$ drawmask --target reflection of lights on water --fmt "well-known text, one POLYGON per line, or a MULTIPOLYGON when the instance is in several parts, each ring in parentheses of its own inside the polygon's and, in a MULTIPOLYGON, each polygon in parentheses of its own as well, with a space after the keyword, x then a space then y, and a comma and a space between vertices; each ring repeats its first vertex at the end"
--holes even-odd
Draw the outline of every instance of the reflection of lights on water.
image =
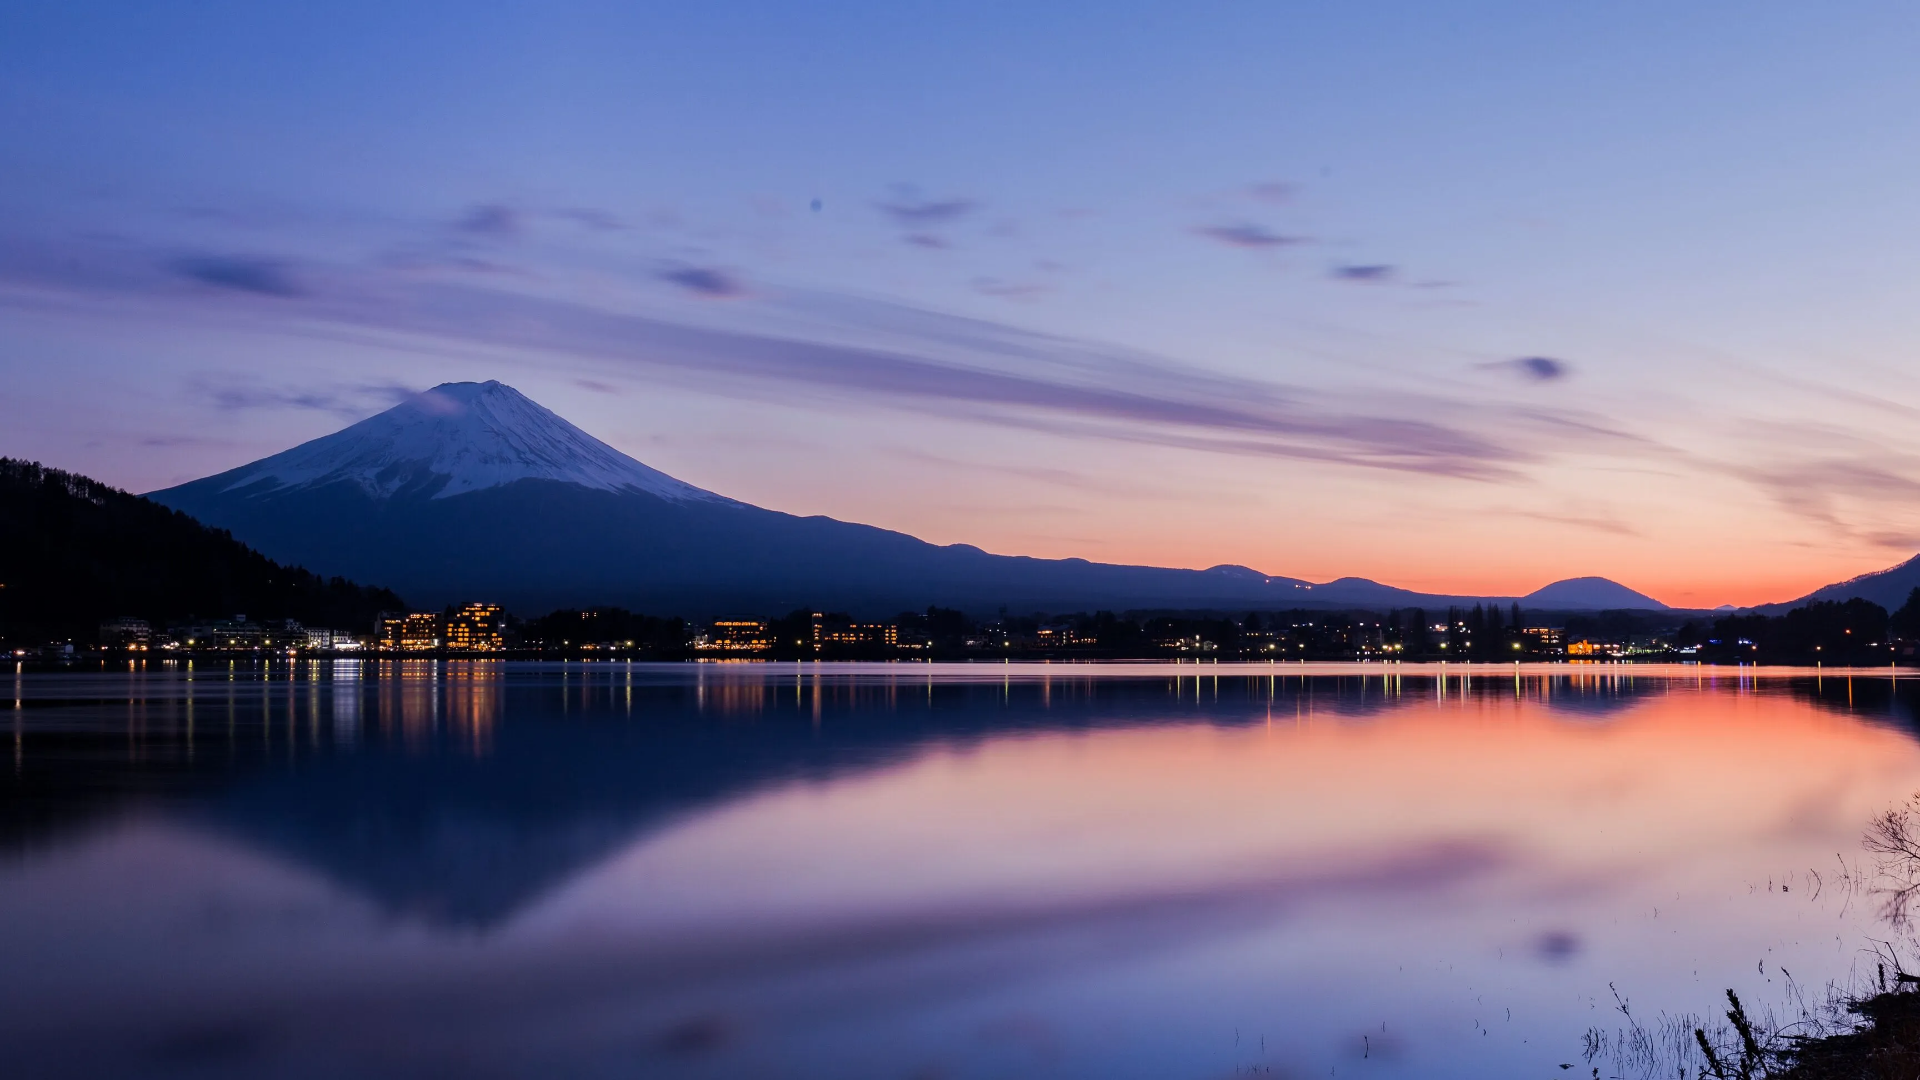
POLYGON ((335 738, 344 743, 351 744, 356 740, 360 723, 361 704, 361 693, 359 685, 360 674, 358 661, 335 661, 333 668, 334 685, 331 690, 334 731, 335 738))
MULTIPOLYGON (((1062 1070, 1127 1072, 1124 1059, 1215 1029, 1223 1008, 1297 1014, 1311 1055, 1404 1056, 1422 1075, 1516 1075, 1422 1030, 1575 1040, 1591 1019, 1576 991, 1604 993, 1607 979, 1662 1007, 1696 1007, 1692 981, 1672 974, 1673 942, 1702 943, 1702 974, 1752 965, 1783 933, 1797 954, 1767 953, 1768 975, 1783 958, 1799 974, 1836 953, 1795 944, 1805 923, 1800 879, 1768 904, 1703 885, 1852 842, 1857 819, 1919 782, 1914 749, 1897 732, 1819 718, 1857 702, 1871 721, 1890 708, 1891 681, 1581 666, 783 667, 599 664, 562 667, 457 661, 240 666, 241 756, 248 748, 250 679, 273 727, 263 777, 332 717, 340 757, 384 760, 399 772, 376 798, 364 771, 310 768, 283 798, 206 803, 227 816, 218 834, 142 830, 155 858, 215 858, 234 839, 329 872, 312 884, 317 911, 343 883, 432 932, 425 948, 396 950, 382 926, 349 920, 241 935, 205 925, 206 890, 232 890, 237 877, 149 879, 150 860, 108 864, 140 887, 102 891, 97 876, 74 877, 75 918, 95 917, 103 931, 156 925, 121 915, 174 902, 193 914, 89 970, 78 940, 68 967, 92 1005, 176 982, 183 967, 233 981, 220 995, 299 984, 317 932, 344 956, 362 949, 367 993, 340 993, 341 1029, 378 1031, 397 996, 380 988, 465 976, 475 956, 499 963, 501 1005, 442 1032, 465 1041, 477 1025, 504 1038, 543 1033, 540 1003, 558 981, 595 1007, 608 963, 601 955, 572 973, 566 951, 536 956, 525 936, 476 934, 473 922, 584 927, 650 964, 655 943, 670 941, 676 963, 757 994, 756 977, 801 987, 827 1007, 785 1025, 782 1016, 642 979, 629 1035, 663 1056, 708 1054, 715 1069, 746 1043, 821 1055, 827 1069, 892 1051, 859 1010, 875 997, 934 1001, 915 973, 849 986, 844 958, 819 944, 868 947, 848 926, 875 926, 902 963, 943 986, 980 987, 909 1017, 998 1063, 1022 1016, 1062 1017, 1062 1070), (1114 1023, 1109 956, 1153 966, 1159 980, 1119 1003, 1127 1024, 1114 1023), (1270 991, 1276 949, 1351 974, 1270 991), (1405 1006, 1363 1038, 1346 1025, 1390 988, 1405 1006), (1817 799, 1821 833, 1773 831, 1782 814, 1817 799), (980 979, 981 960, 1019 952, 1048 967, 980 979), (402 743, 402 717, 426 724, 424 754, 402 743), (490 755, 493 733, 513 724, 513 753, 490 755), (422 806, 459 828, 415 829, 422 806), (551 792, 553 803, 472 794, 551 792), (901 947, 892 928, 935 926, 901 947), (1071 1033, 1122 1030, 1108 1044, 1071 1033)), ((183 717, 156 695, 143 740, 179 718, 204 740, 231 739, 229 680, 203 674, 183 717)), ((256 892, 219 892, 228 910, 278 928, 288 886, 276 860, 256 892)), ((21 1005, 65 1023, 58 994, 21 1005)), ((128 1022, 118 1010, 85 1009, 86 1024, 128 1022)))
POLYGON ((501 701, 498 692, 502 671, 497 661, 456 661, 449 663, 447 674, 447 711, 449 724, 457 732, 468 751, 478 758, 491 752, 493 734, 501 709, 501 701))

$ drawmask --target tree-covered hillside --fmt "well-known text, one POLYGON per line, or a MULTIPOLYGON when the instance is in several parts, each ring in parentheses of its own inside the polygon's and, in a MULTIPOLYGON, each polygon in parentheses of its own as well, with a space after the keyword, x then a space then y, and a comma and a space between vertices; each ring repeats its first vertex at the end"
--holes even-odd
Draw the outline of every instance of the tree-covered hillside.
POLYGON ((313 626, 365 628, 379 610, 402 608, 402 600, 388 590, 360 586, 341 578, 324 579, 301 568, 281 566, 219 530, 209 528, 182 513, 78 475, 19 460, 0 458, 0 640, 22 644, 62 638, 91 639, 102 620, 125 616, 157 623, 192 618, 224 618, 240 612, 255 620, 292 618, 313 626))

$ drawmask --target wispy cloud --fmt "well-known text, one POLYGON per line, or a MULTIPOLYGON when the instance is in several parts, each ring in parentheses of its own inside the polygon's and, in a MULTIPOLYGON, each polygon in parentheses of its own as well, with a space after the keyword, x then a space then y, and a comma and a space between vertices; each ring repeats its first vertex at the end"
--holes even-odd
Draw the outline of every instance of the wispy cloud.
MULTIPOLYGON (((1475 399, 1409 391, 1315 389, 1213 371, 1177 360, 1102 343, 1026 332, 1006 325, 832 294, 785 293, 759 297, 729 329, 696 326, 526 291, 507 277, 437 279, 386 266, 305 265, 313 283, 282 329, 303 335, 390 334, 433 350, 506 349, 580 361, 580 377, 604 378, 616 364, 653 380, 736 397, 789 401, 806 394, 837 401, 864 399, 896 408, 1077 437, 1486 480, 1515 477, 1558 446, 1629 448, 1634 440, 1594 416, 1537 406, 1500 408, 1475 399), (764 315, 779 332, 745 330, 764 315)), ((132 298, 200 320, 220 315, 216 293, 185 309, 170 277, 139 272, 167 261, 121 247, 80 244, 23 257, 0 242, 0 300, 24 284, 39 298, 55 287, 78 299, 132 298)), ((230 386, 209 392, 223 408, 310 408, 342 413, 360 407, 336 388, 279 390, 230 386)), ((742 286, 724 271, 679 265, 653 272, 680 288, 708 298, 738 295, 742 286)))
MULTIPOLYGON (((1394 402, 1399 414, 1382 413, 1387 397, 1371 394, 1372 407, 1342 402, 1337 396, 1214 374, 1175 362, 1093 344, 1029 334, 994 324, 905 311, 889 337, 919 344, 924 351, 699 328, 554 301, 444 285, 420 291, 401 304, 350 315, 378 318, 393 329, 640 365, 657 378, 741 395, 791 400, 793 390, 881 400, 914 410, 1057 433, 1236 454, 1341 462, 1366 467, 1486 479, 1511 476, 1537 456, 1519 442, 1492 438, 1435 417, 1460 410, 1441 400, 1411 399, 1394 402)), ((1622 437, 1595 423, 1543 414, 1510 417, 1517 432, 1548 432, 1562 440, 1617 442, 1622 437)))
POLYGON ((976 292, 1006 300, 1027 301, 1035 300, 1052 290, 1047 286, 1033 283, 1012 282, 990 277, 981 277, 973 280, 972 286, 976 292))
POLYGON ((175 274, 200 284, 219 289, 283 298, 292 298, 302 295, 303 290, 295 279, 287 262, 279 259, 241 255, 191 255, 174 258, 168 264, 175 274))
POLYGON ((897 198, 876 204, 879 209, 896 223, 904 227, 919 228, 953 223, 974 213, 981 207, 975 200, 963 198, 925 200, 910 198, 897 198))
MULTIPOLYGON (((1725 470, 1755 484, 1770 494, 1783 509, 1826 529, 1874 542, 1890 536, 1904 541, 1905 530, 1874 526, 1857 529, 1843 510, 1843 504, 1862 504, 1877 510, 1920 505, 1920 458, 1880 453, 1872 457, 1843 457, 1759 464, 1734 464, 1725 470)), ((1868 513, 1869 518, 1881 518, 1881 513, 1868 513)))
POLYGON ((1276 233, 1261 225, 1252 223, 1196 226, 1192 231, 1196 234, 1226 245, 1243 248, 1273 248, 1295 245, 1305 242, 1304 238, 1276 233))
POLYGON ((907 245, 927 250, 943 251, 954 246, 942 230, 971 216, 982 208, 976 200, 956 197, 937 199, 922 198, 915 187, 908 185, 896 185, 892 199, 875 203, 876 208, 902 230, 900 240, 907 245))
POLYGON ((228 445, 228 440, 203 436, 187 435, 160 435, 140 437, 136 441, 137 445, 153 448, 167 448, 228 445))
POLYGON ((360 384, 322 387, 268 386, 255 382, 239 383, 201 379, 195 383, 195 390, 222 411, 289 410, 316 411, 353 419, 411 398, 420 392, 415 388, 396 383, 360 384))
POLYGON ((1133 498, 1149 498, 1188 502, 1208 502, 1217 500, 1217 496, 1177 485, 1156 486, 1140 483, 1138 478, 1117 481, 1112 478, 1084 473, 1069 469, 1039 465, 1012 464, 970 460, 933 453, 915 446, 893 445, 884 451, 891 457, 923 462, 949 470, 1016 477, 1074 490, 1096 492, 1133 498))
POLYGON ((1513 516, 1572 526, 1618 536, 1639 536, 1641 532, 1618 518, 1571 512, 1561 512, 1521 509, 1511 509, 1505 512, 1513 516))
MULTIPOLYGON (((1370 414, 1270 384, 1211 375, 1182 365, 1120 356, 1049 356, 1082 347, 1023 337, 1005 328, 985 328, 975 335, 971 357, 939 360, 894 349, 697 328, 540 299, 489 294, 474 289, 442 287, 412 298, 402 307, 342 311, 345 317, 377 319, 394 329, 643 365, 659 378, 752 396, 790 398, 791 388, 883 400, 921 411, 1069 434, 1238 454, 1332 461, 1369 467, 1488 479, 1511 475, 1532 453, 1432 419, 1370 414), (992 349, 992 338, 1004 339, 1008 348, 992 349)), ((957 341, 934 319, 924 330, 925 345, 950 354, 957 341)))
POLYGON ((1386 264, 1360 264, 1335 266, 1329 273, 1334 279, 1360 283, 1375 283, 1387 281, 1396 275, 1396 267, 1386 264))
POLYGON ((1530 356, 1516 359, 1490 362, 1479 366, 1486 370, 1507 372, 1531 382, 1550 382, 1563 379, 1571 375, 1573 369, 1567 362, 1543 356, 1530 356))
POLYGON ((1250 185, 1246 193, 1255 200, 1274 205, 1290 203, 1294 198, 1297 190, 1295 186, 1286 182, 1270 181, 1250 185))
POLYGON ((1901 552, 1913 552, 1920 551, 1920 532, 1910 531, 1870 531, 1861 535, 1865 540, 1875 546, 1901 552))
POLYGON ((686 266, 667 269, 658 274, 661 279, 702 297, 718 299, 738 297, 746 291, 736 278, 720 270, 711 268, 686 266))
POLYGON ((575 207, 554 211, 554 216, 562 220, 571 222, 587 229, 600 232, 611 232, 624 230, 626 226, 623 220, 610 212, 591 208, 575 207))
POLYGON ((511 207, 500 204, 485 204, 472 207, 461 216, 455 226, 458 231, 473 235, 494 238, 503 238, 516 235, 522 228, 521 215, 511 207))

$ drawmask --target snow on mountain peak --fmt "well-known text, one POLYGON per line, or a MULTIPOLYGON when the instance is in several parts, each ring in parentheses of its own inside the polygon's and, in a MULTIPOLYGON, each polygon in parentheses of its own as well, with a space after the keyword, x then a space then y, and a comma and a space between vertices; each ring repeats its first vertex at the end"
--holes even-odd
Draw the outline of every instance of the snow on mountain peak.
POLYGON ((638 491, 677 501, 729 501, 651 468, 591 436, 506 384, 491 381, 442 384, 344 429, 235 470, 224 491, 265 486, 269 490, 314 487, 343 481, 356 483, 369 494, 383 499, 404 491, 445 498, 528 479, 555 480, 613 492, 638 491))

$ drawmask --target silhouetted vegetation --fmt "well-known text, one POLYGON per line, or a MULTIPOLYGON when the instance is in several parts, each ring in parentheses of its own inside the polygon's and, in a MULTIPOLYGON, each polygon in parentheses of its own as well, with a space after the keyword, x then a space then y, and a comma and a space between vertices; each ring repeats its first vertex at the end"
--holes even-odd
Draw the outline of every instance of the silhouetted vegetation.
MULTIPOLYGON (((1883 947, 1874 982, 1866 993, 1839 1000, 1839 1012, 1859 1020, 1849 1024, 1836 1015, 1811 1034, 1789 1034, 1755 1050, 1759 1067, 1742 1072, 1723 1071, 1727 1077, 1765 1077, 1780 1080, 1906 1080, 1920 1075, 1920 984, 1920 978, 1902 971, 1889 947, 1883 947), (1889 978, 1888 961, 1893 961, 1893 972, 1889 978)), ((1868 827, 1863 846, 1877 858, 1882 915, 1895 929, 1910 929, 1913 903, 1920 898, 1920 794, 1875 818, 1868 827)))
MULTIPOLYGON (((1676 645, 1696 648, 1699 658, 1722 662, 1857 664, 1885 665, 1901 653, 1890 632, 1890 618, 1885 609, 1861 598, 1840 602, 1815 602, 1774 617, 1756 614, 1728 616, 1706 625, 1689 622, 1676 634, 1676 645)), ((1911 599, 1903 612, 1914 605, 1911 599)))
POLYGON ((1803 1040, 1788 1047, 1773 1070, 1757 1074, 1778 1080, 1907 1080, 1920 1075, 1920 993, 1915 993, 1910 983, 1847 1004, 1846 1009, 1866 1022, 1857 1030, 1803 1040))
POLYGON ((1914 588, 1910 593, 1903 605, 1889 616, 1889 630, 1891 634, 1907 640, 1920 639, 1920 588, 1914 588))
MULTIPOLYGON (((1530 614, 1516 604, 1386 610, 1181 611, 970 613, 938 606, 881 619, 824 609, 800 608, 781 616, 741 614, 765 622, 765 647, 753 650, 709 649, 701 641, 706 629, 675 615, 655 616, 612 607, 559 611, 508 625, 508 649, 543 655, 613 655, 662 660, 749 653, 766 659, 1187 659, 1229 661, 1403 660, 1490 663, 1571 658, 1878 666, 1915 657, 1920 643, 1920 588, 1902 606, 1893 614, 1866 600, 1815 603, 1775 616, 1748 613, 1676 623, 1676 613, 1639 610, 1530 614)), ((246 614, 255 624, 288 619, 312 626, 366 633, 378 613, 404 608, 395 594, 279 564, 178 512, 77 475, 0 458, 0 643, 29 645, 64 640, 92 644, 105 620, 135 617, 161 628, 246 614)))
POLYGON ((512 626, 523 648, 556 653, 574 653, 590 648, 612 647, 634 656, 660 660, 683 659, 691 654, 687 623, 681 618, 662 618, 636 614, 621 607, 581 610, 558 610, 541 617, 512 626))
MULTIPOLYGON (((1783 967, 1778 972, 1785 982, 1787 1015, 1780 1018, 1769 1007, 1752 1012, 1733 989, 1726 990, 1725 1018, 1662 1014, 1651 1024, 1643 1023, 1615 990, 1615 1003, 1624 1024, 1612 1031, 1590 1027, 1584 1042, 1587 1062, 1611 1061, 1613 1075, 1676 1076, 1689 1080, 1910 1080, 1920 1075, 1920 977, 1903 971, 1899 951, 1889 941, 1874 941, 1872 971, 1857 975, 1848 989, 1829 982, 1823 995, 1811 1000, 1783 967)), ((1919 794, 1870 821, 1862 844, 1877 862, 1872 880, 1862 880, 1843 870, 1842 882, 1849 891, 1859 886, 1881 899, 1881 917, 1912 944, 1913 906, 1920 898, 1920 798, 1919 794)))
POLYGON ((402 608, 403 600, 388 590, 360 586, 339 577, 324 579, 299 567, 284 567, 233 539, 227 532, 206 527, 184 514, 85 477, 14 459, 0 459, 0 641, 32 643, 67 638, 90 641, 103 620, 128 616, 156 623, 197 618, 225 618, 240 612, 254 619, 291 619, 322 626, 368 626, 380 610, 402 608))

